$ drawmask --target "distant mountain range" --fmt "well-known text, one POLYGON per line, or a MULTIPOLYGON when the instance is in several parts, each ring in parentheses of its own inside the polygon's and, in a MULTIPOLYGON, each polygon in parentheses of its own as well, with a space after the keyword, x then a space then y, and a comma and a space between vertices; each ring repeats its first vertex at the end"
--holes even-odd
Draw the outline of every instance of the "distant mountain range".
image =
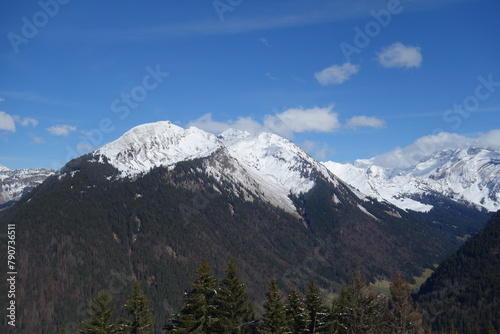
MULTIPOLYGON (((119 303, 133 278, 146 282, 145 290, 152 299, 159 320, 176 309, 183 291, 202 257, 214 264, 215 273, 222 273, 228 260, 233 257, 239 265, 242 277, 254 297, 265 295, 269 280, 274 276, 282 286, 303 288, 313 276, 322 288, 335 291, 358 271, 362 271, 372 281, 391 277, 395 271, 401 271, 408 280, 438 263, 461 244, 455 237, 464 235, 463 231, 437 229, 435 225, 390 203, 370 198, 341 180, 325 166, 286 139, 267 133, 255 135, 233 129, 216 136, 195 128, 184 129, 169 122, 158 122, 135 127, 116 140, 91 153, 71 161, 7 210, 0 212, 0 228, 6 229, 6 224, 16 224, 16 246, 20 249, 17 270, 19 325, 16 329, 24 332, 55 331, 69 320, 82 318, 76 311, 100 289, 108 290, 119 303)), ((484 214, 463 223, 478 230, 487 222, 484 214)), ((442 219, 450 225, 456 221, 457 214, 442 219)), ((7 252, 5 242, 0 247, 1 261, 7 252)), ((0 301, 4 302, 6 294, 0 294, 0 301)))
MULTIPOLYGON (((353 164, 329 161, 321 163, 332 173, 362 194, 381 201, 386 201, 404 210, 427 212, 434 208, 428 196, 438 196, 482 210, 494 212, 500 209, 500 152, 489 147, 479 147, 472 144, 458 148, 437 150, 410 163, 405 162, 396 167, 383 165, 378 157, 356 160, 353 164)), ((264 197, 278 205, 286 205, 290 211, 296 210, 288 197, 289 193, 298 193, 312 188, 312 182, 303 180, 299 174, 284 170, 285 164, 294 165, 293 159, 284 163, 269 163, 274 153, 279 154, 271 151, 274 142, 285 146, 280 151, 298 155, 326 175, 324 168, 294 144, 276 135, 265 133, 255 136, 247 132, 230 129, 217 137, 195 128, 185 130, 168 122, 170 134, 164 133, 159 123, 135 127, 118 140, 103 147, 95 152, 96 155, 104 155, 121 172, 122 176, 132 176, 146 173, 151 167, 166 166, 174 166, 176 162, 207 156, 224 147, 233 158, 238 159, 253 176, 260 174, 260 186, 266 193, 264 197)), ((0 208, 10 205, 57 171, 45 168, 12 170, 0 164, 0 208)))
POLYGON ((431 155, 424 157, 419 161, 404 168, 384 167, 376 164, 376 158, 365 160, 358 160, 353 164, 343 164, 332 162, 324 162, 330 171, 363 193, 374 198, 392 203, 400 208, 424 212, 431 210, 433 206, 425 200, 426 195, 435 195, 444 196, 457 202, 472 205, 478 208, 493 212, 500 209, 500 152, 485 148, 469 146, 465 148, 450 149, 436 152, 431 155))
POLYGON ((38 185, 42 183, 47 177, 55 173, 55 170, 43 168, 31 169, 20 169, 12 170, 4 166, 0 165, 0 210, 11 205, 38 185))

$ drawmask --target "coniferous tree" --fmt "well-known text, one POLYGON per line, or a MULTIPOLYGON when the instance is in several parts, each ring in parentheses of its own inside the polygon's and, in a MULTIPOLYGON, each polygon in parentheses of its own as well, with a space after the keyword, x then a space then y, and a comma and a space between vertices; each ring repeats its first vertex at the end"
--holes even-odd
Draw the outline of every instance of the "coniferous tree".
POLYGON ((295 287, 291 292, 288 297, 288 303, 285 308, 288 325, 291 334, 304 334, 308 333, 308 315, 305 306, 298 293, 295 287))
POLYGON ((453 320, 450 320, 448 328, 447 334, 459 334, 458 330, 456 328, 455 324, 453 320))
POLYGON ((217 280, 210 272, 211 268, 207 260, 203 260, 196 271, 198 277, 191 285, 191 289, 186 294, 184 298, 180 313, 172 317, 171 323, 164 328, 170 330, 174 333, 217 333, 221 331, 220 326, 217 320, 216 302, 217 288, 217 280))
POLYGON ((490 321, 489 320, 487 327, 487 334, 497 334, 497 332, 494 327, 492 322, 490 321))
MULTIPOLYGON (((119 332, 117 324, 111 323, 112 315, 114 311, 114 308, 110 306, 111 299, 109 295, 102 290, 94 299, 87 313, 89 319, 82 322, 81 327, 78 331, 78 333, 83 334, 110 334, 119 332)), ((62 334, 66 331, 62 329, 62 334)))
POLYGON ((132 334, 153 334, 155 319, 153 313, 153 309, 149 306, 150 302, 143 292, 138 281, 134 281, 133 291, 124 306, 129 312, 130 319, 123 319, 120 325, 122 332, 132 334))
POLYGON ((252 304, 246 291, 246 287, 237 276, 237 266, 234 260, 230 260, 226 269, 226 276, 221 282, 221 286, 215 300, 217 308, 216 312, 218 325, 217 326, 221 332, 235 334, 247 333, 253 325, 255 321, 255 315, 252 304))
POLYGON ((391 296, 390 303, 390 309, 392 317, 391 329, 393 333, 410 334, 423 334, 422 320, 422 316, 416 308, 411 297, 411 286, 402 278, 400 273, 396 273, 392 280, 390 287, 391 296))
POLYGON ((342 288, 340 293, 332 308, 332 321, 336 323, 338 333, 347 334, 368 333, 381 333, 385 334, 390 332, 387 326, 388 319, 387 312, 387 304, 385 299, 370 292, 366 291, 366 284, 363 277, 358 273, 350 283, 342 288))
POLYGON ((322 298, 321 297, 321 293, 317 284, 315 280, 311 278, 309 286, 306 292, 305 299, 305 305, 308 316, 308 325, 309 333, 314 334, 321 333, 325 332, 325 328, 328 314, 327 309, 322 298))
POLYGON ((268 293, 266 295, 266 300, 264 306, 265 311, 263 315, 261 320, 262 322, 259 327, 259 333, 266 334, 281 334, 290 333, 287 324, 285 310, 281 294, 277 284, 277 280, 273 279, 270 284, 268 293))

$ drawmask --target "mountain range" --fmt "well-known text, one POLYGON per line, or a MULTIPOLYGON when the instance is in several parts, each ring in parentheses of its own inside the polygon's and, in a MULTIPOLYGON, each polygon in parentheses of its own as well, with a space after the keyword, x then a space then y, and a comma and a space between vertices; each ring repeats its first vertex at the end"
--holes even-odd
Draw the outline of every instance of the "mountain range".
MULTIPOLYGON (((222 273, 229 258, 235 258, 252 296, 264 296, 269 279, 276 277, 281 286, 302 288, 312 276, 324 290, 336 291, 359 270, 371 281, 387 279, 399 270, 409 280, 437 264, 462 244, 463 238, 480 230, 491 215, 486 208, 457 196, 441 195, 437 192, 403 193, 409 198, 402 203, 421 203, 410 208, 388 197, 381 197, 382 187, 366 193, 362 185, 333 172, 331 163, 320 163, 290 141, 270 133, 253 134, 237 130, 228 130, 217 136, 193 127, 185 129, 166 121, 137 126, 99 149, 71 161, 7 210, 0 212, 0 227, 15 223, 19 255, 17 272, 20 328, 29 333, 53 330, 83 316, 78 313, 98 290, 105 289, 118 301, 123 300, 123 291, 135 278, 147 283, 145 289, 151 297, 159 318, 178 308, 178 299, 202 257, 214 264, 215 272, 222 273), (445 206, 447 215, 441 213, 445 206)), ((485 162, 481 182, 494 189, 482 205, 495 203, 498 177, 487 183, 486 176, 495 176, 495 151, 490 156, 483 150, 477 150, 475 161, 485 162)), ((452 177, 462 176, 443 159, 440 165, 442 178, 438 178, 436 172, 419 174, 423 179, 440 180, 450 177, 451 182, 466 184, 452 177)), ((7 255, 6 244, 1 244, 1 256, 7 255)), ((385 170, 384 176, 389 182, 391 173, 385 170)))
POLYGON ((0 210, 5 208, 11 205, 44 181, 47 177, 55 173, 54 170, 45 168, 29 169, 20 169, 12 170, 7 167, 0 165, 0 210))
POLYGON ((425 201, 425 195, 436 194, 447 197, 457 202, 465 203, 487 211, 496 211, 500 209, 500 152, 485 148, 469 146, 465 148, 449 149, 435 152, 404 168, 385 167, 376 164, 376 158, 355 161, 354 164, 343 164, 332 162, 326 162, 325 165, 335 174, 363 193, 374 198, 389 202, 403 209, 425 212, 431 210, 433 206, 425 201))

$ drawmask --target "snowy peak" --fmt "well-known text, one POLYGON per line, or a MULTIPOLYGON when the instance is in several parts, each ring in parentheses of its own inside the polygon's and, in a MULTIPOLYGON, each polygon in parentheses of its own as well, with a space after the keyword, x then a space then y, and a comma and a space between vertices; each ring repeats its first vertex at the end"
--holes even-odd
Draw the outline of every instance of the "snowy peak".
POLYGON ((436 193, 444 195, 456 201, 466 202, 483 208, 489 211, 495 211, 500 209, 500 152, 484 148, 471 146, 466 148, 449 149, 436 152, 405 168, 392 168, 378 166, 373 162, 377 159, 357 160, 353 165, 330 162, 324 163, 328 168, 342 179, 365 194, 394 204, 404 209, 410 209, 418 211, 429 211, 432 207, 413 199, 427 193, 436 193))
POLYGON ((188 129, 184 129, 175 125, 168 121, 151 123, 138 126, 133 128, 116 140, 106 145, 94 152, 94 156, 99 159, 103 156, 107 157, 109 163, 115 167, 121 172, 122 176, 134 176, 139 174, 146 173, 152 168, 161 166, 168 167, 174 166, 178 162, 190 160, 209 156, 218 149, 222 147, 220 141, 213 135, 194 127, 188 129))
POLYGON ((0 172, 11 171, 11 169, 5 166, 0 164, 0 172))
POLYGON ((293 143, 277 135, 265 132, 255 136, 251 136, 248 132, 236 132, 232 129, 228 135, 227 131, 220 136, 232 156, 245 165, 250 172, 254 174, 258 174, 265 178, 268 184, 281 189, 288 194, 298 194, 307 192, 314 186, 316 177, 321 175, 330 181, 336 184, 336 181, 326 168, 293 143))
POLYGON ((115 141, 104 146, 93 153, 93 161, 108 162, 120 171, 120 177, 135 177, 148 173, 152 167, 163 167, 174 168, 177 163, 198 158, 206 158, 204 171, 223 183, 238 184, 238 189, 246 189, 243 195, 246 198, 260 198, 293 213, 295 208, 290 196, 305 193, 313 188, 318 177, 338 186, 338 180, 328 169, 290 141, 279 136, 269 133, 252 134, 248 132, 232 129, 225 131, 217 137, 194 127, 184 129, 167 121, 137 126, 115 141))

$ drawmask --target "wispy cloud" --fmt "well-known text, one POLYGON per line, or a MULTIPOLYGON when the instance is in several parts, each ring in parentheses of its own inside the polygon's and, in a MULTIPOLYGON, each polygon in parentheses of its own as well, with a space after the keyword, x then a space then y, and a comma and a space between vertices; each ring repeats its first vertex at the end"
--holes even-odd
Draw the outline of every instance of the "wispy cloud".
POLYGON ((41 144, 45 142, 43 138, 39 137, 34 137, 33 139, 33 143, 37 144, 41 144))
POLYGON ((359 65, 355 65, 348 62, 341 65, 333 65, 329 67, 324 69, 321 71, 314 74, 315 77, 321 85, 340 84, 344 82, 359 71, 359 65))
POLYGON ((408 46, 398 42, 392 44, 389 46, 382 49, 382 51, 377 54, 377 60, 383 67, 388 68, 417 68, 421 66, 423 58, 421 52, 421 48, 414 46, 408 46))
POLYGON ((166 24, 152 24, 148 26, 137 26, 124 29, 90 29, 75 31, 65 29, 59 31, 58 37, 66 39, 76 36, 82 39, 88 39, 115 42, 139 42, 197 35, 224 35, 245 33, 284 28, 314 25, 352 18, 370 17, 370 10, 386 7, 386 1, 380 0, 358 0, 355 5, 349 0, 340 0, 338 1, 319 1, 311 5, 302 1, 291 1, 266 4, 266 11, 262 10, 262 5, 249 3, 244 12, 240 9, 234 11, 234 15, 229 16, 222 22, 214 17, 208 18, 200 17, 187 22, 175 22, 176 19, 163 21, 168 22, 174 22, 166 24))
POLYGON ((47 97, 34 93, 30 92, 18 91, 0 91, 0 95, 15 99, 33 102, 50 105, 57 105, 69 107, 74 107, 77 105, 73 103, 68 103, 60 100, 47 97))
POLYGON ((324 160, 332 156, 337 152, 326 143, 323 143, 309 140, 305 140, 301 145, 300 143, 300 147, 313 156, 317 159, 320 160, 324 160))
POLYGON ((272 74, 268 72, 268 73, 265 74, 265 76, 272 80, 277 80, 277 78, 272 75, 272 74))
POLYGON ((78 152, 86 152, 91 151, 93 150, 93 146, 92 146, 88 144, 82 143, 83 144, 79 144, 77 147, 78 152))
POLYGON ((298 133, 313 132, 333 132, 339 129, 341 125, 338 119, 338 114, 333 111, 333 105, 328 107, 298 108, 290 108, 281 113, 271 114, 266 114, 261 122, 255 120, 249 117, 241 117, 236 120, 231 120, 224 122, 213 121, 211 114, 206 114, 196 120, 189 123, 188 126, 194 126, 207 131, 215 133, 220 133, 230 128, 234 128, 248 131, 252 133, 267 132, 271 132, 289 138, 293 138, 294 134, 298 133))
POLYGON ((355 129, 360 127, 364 127, 381 128, 385 127, 385 121, 374 117, 360 116, 356 116, 351 118, 347 121, 346 126, 347 128, 351 128, 355 129))
POLYGON ((76 131, 76 127, 74 126, 62 124, 63 125, 55 125, 46 129, 47 131, 53 135, 58 136, 65 136, 69 135, 70 132, 76 131))
POLYGON ((26 117, 15 116, 17 115, 13 116, 15 121, 19 123, 20 125, 24 127, 29 126, 37 126, 38 124, 38 120, 32 118, 26 117))
POLYGON ((267 47, 271 47, 271 45, 267 39, 263 38, 260 38, 257 40, 267 47))

